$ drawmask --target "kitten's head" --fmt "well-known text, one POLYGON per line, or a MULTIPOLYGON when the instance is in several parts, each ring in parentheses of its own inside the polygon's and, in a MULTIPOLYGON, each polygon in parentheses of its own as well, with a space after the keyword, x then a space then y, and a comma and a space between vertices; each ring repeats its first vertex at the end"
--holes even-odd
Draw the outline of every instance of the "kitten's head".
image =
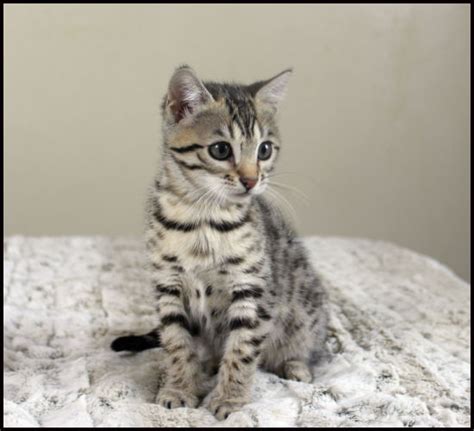
POLYGON ((203 195, 217 203, 245 201, 253 195, 262 193, 267 186, 268 174, 272 171, 280 149, 280 140, 275 118, 278 106, 284 95, 291 72, 286 70, 272 78, 249 85, 223 84, 211 82, 201 82, 192 69, 186 65, 177 69, 170 80, 168 91, 162 106, 165 155, 165 170, 168 181, 185 193, 199 199, 203 195))

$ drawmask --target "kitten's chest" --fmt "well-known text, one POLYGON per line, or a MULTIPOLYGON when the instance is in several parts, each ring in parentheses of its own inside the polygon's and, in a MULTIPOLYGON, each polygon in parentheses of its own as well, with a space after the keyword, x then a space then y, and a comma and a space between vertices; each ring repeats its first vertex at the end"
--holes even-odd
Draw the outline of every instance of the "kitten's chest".
POLYGON ((226 260, 226 258, 242 255, 253 239, 257 236, 254 211, 252 208, 233 205, 226 207, 215 206, 211 208, 203 207, 180 200, 170 194, 165 193, 158 195, 155 205, 154 219, 152 219, 151 229, 155 231, 159 239, 156 252, 177 257, 180 264, 186 271, 203 270, 217 266, 226 260))
POLYGON ((222 233, 208 227, 203 227, 193 232, 168 232, 160 243, 160 251, 169 255, 177 256, 180 263, 186 271, 192 273, 201 271, 212 270, 218 271, 220 266, 227 258, 232 257, 245 255, 246 251, 251 243, 254 236, 251 227, 243 228, 235 232, 228 232, 222 233))

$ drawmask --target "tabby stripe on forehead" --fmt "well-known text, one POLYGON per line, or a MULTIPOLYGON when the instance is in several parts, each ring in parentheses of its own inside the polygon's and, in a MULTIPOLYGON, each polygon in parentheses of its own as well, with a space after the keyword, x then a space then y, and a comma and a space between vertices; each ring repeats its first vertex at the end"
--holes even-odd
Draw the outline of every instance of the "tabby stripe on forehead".
POLYGON ((232 116, 232 122, 236 124, 240 130, 242 135, 245 135, 245 131, 241 123, 238 113, 238 107, 234 104, 232 100, 226 97, 225 102, 227 106, 229 114, 232 116))
POLYGON ((171 150, 176 152, 179 153, 185 153, 193 151, 204 148, 202 145, 194 143, 194 144, 188 146, 182 147, 170 147, 171 150))
POLYGON ((231 139, 234 139, 234 135, 232 126, 230 125, 232 124, 227 124, 227 125, 231 139))
POLYGON ((259 121, 255 121, 257 122, 257 125, 261 139, 263 137, 264 133, 263 129, 259 121))
POLYGON ((240 228, 250 220, 250 213, 248 212, 243 219, 240 220, 236 222, 231 223, 233 222, 222 221, 224 222, 209 221, 209 226, 216 230, 220 232, 227 232, 240 228))
POLYGON ((157 221, 167 229, 170 230, 176 230, 184 232, 189 232, 198 229, 199 225, 185 223, 181 223, 167 218, 162 214, 161 209, 158 203, 156 201, 156 209, 153 215, 157 221))
MULTIPOLYGON (((232 116, 234 116, 236 111, 236 107, 233 103, 229 97, 225 97, 225 100, 224 98, 229 114, 232 116)), ((232 119, 233 121, 233 118, 232 119)))
POLYGON ((246 136, 246 131, 241 122, 239 115, 235 113, 232 117, 232 121, 237 125, 240 130, 242 135, 246 136))
POLYGON ((255 114, 253 111, 250 115, 249 133, 249 136, 253 136, 254 132, 254 130, 256 119, 255 114))
POLYGON ((242 121, 244 129, 243 134, 248 138, 253 136, 255 120, 256 115, 254 106, 250 98, 246 100, 241 102, 238 107, 239 116, 242 121))

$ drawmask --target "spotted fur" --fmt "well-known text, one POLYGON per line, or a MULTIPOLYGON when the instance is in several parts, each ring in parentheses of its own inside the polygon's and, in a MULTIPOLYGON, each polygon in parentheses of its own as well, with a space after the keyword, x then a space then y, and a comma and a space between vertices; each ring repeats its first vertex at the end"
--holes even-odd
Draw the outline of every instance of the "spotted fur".
POLYGON ((269 80, 247 86, 232 84, 202 83, 188 66, 178 68, 171 79, 168 92, 163 103, 163 143, 160 169, 151 189, 147 210, 147 226, 146 237, 160 322, 158 328, 144 336, 121 337, 111 346, 116 350, 138 350, 161 346, 167 354, 168 375, 157 396, 157 402, 166 407, 196 406, 209 390, 209 376, 217 372, 217 381, 207 401, 208 408, 221 420, 247 402, 256 368, 260 366, 285 378, 306 381, 312 378, 308 364, 315 350, 320 348, 325 335, 326 316, 324 304, 326 295, 320 280, 309 263, 305 249, 279 211, 262 196, 282 145, 274 115, 285 91, 290 71, 286 71, 269 80), (227 160, 215 160, 208 149, 216 142, 225 142, 231 145, 232 157, 227 160), (271 142, 272 154, 267 160, 258 159, 261 142, 271 142), (240 178, 252 178, 255 185, 249 190, 240 178))

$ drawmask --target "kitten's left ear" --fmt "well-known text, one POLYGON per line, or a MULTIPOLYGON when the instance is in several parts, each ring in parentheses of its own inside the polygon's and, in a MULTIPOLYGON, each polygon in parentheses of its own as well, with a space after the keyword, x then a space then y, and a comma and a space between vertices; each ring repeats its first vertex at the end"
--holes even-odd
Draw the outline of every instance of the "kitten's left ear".
POLYGON ((278 108, 279 104, 284 97, 285 96, 289 80, 292 73, 292 69, 291 68, 282 72, 266 81, 260 82, 253 85, 256 90, 255 97, 257 100, 269 106, 275 110, 278 108))

